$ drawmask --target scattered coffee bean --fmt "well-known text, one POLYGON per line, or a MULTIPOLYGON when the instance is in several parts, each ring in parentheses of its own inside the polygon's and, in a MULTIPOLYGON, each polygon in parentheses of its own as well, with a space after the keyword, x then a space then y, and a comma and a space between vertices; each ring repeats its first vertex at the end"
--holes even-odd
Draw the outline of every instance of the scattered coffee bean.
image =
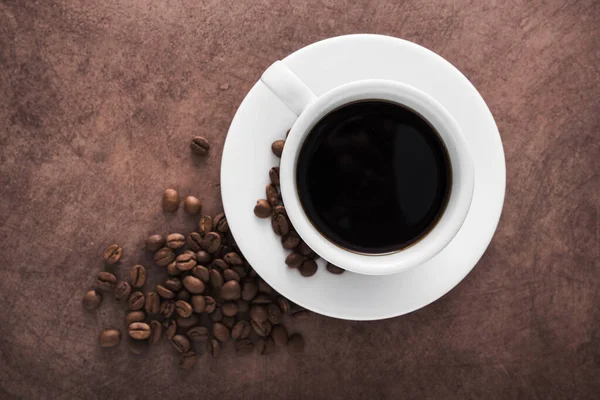
POLYGON ((151 329, 149 325, 143 322, 135 322, 130 324, 128 328, 128 332, 130 337, 137 340, 144 340, 149 338, 151 333, 151 329))
MULTIPOLYGON (((234 280, 232 280, 223 284, 220 290, 221 297, 225 300, 236 300, 240 298, 241 294, 241 288, 238 282, 234 280)), ((216 290, 216 287, 213 283, 213 286, 216 290)))
POLYGON ((205 342, 209 339, 210 335, 208 328, 201 326, 193 326, 195 327, 191 327, 187 332, 187 335, 190 340, 194 342, 205 342))
POLYGON ((253 281, 246 281, 243 285, 243 287, 241 295, 242 299, 246 301, 250 301, 255 297, 258 292, 258 288, 257 284, 253 281))
POLYGON ((258 199, 254 208, 254 215, 260 218, 267 218, 271 215, 272 209, 270 204, 267 200, 263 199, 258 199))
POLYGON ((175 260, 167 265, 167 274, 170 276, 178 276, 182 274, 182 270, 181 272, 177 267, 177 264, 175 260))
POLYGON ((117 282, 117 278, 112 274, 108 272, 100 272, 97 276, 96 282, 96 286, 99 290, 110 292, 108 291, 113 291, 115 287, 117 282))
POLYGON ((222 312, 224 316, 229 317, 234 317, 237 313, 238 311, 238 307, 237 302, 229 301, 224 303, 221 307, 222 312))
POLYGON ((288 343, 288 334, 286 328, 282 325, 276 325, 272 327, 271 336, 275 344, 279 347, 286 347, 288 343))
POLYGON ((171 340, 171 342, 174 348, 180 353, 184 353, 190 350, 191 346, 189 339, 184 335, 182 334, 176 334, 171 340))
POLYGON ((270 334, 272 327, 271 323, 268 321, 269 320, 260 322, 258 321, 252 320, 251 323, 253 329, 256 333, 258 335, 262 337, 268 336, 270 334))
POLYGON ((164 238, 160 235, 156 234, 151 236, 146 239, 146 247, 148 251, 155 252, 164 246, 166 242, 164 238))
POLYGON ((197 265, 196 258, 195 254, 185 253, 184 253, 177 256, 176 261, 176 265, 177 269, 183 272, 188 271, 192 269, 197 265))
POLYGON ((288 234, 284 235, 281 240, 282 241, 282 245, 284 249, 292 249, 298 246, 299 245, 301 240, 298 234, 294 231, 289 231, 288 234))
POLYGON ((209 253, 204 250, 199 250, 196 254, 197 263, 200 264, 206 265, 211 262, 212 258, 212 257, 209 253))
POLYGON ((154 261, 155 259, 156 264, 162 267, 166 267, 167 266, 175 260, 175 254, 172 249, 167 247, 163 247, 156 252, 154 256, 154 261))
POLYGON ((231 269, 226 269, 223 273, 224 279, 226 282, 229 281, 235 281, 239 282, 240 281, 240 277, 238 273, 231 269))
POLYGON ((135 310, 133 311, 139 310, 143 308, 145 304, 145 297, 143 293, 139 291, 135 291, 137 292, 132 292, 128 300, 128 306, 130 310, 135 310))
POLYGON ((180 200, 178 192, 175 189, 169 188, 164 191, 162 199, 162 206, 164 212, 173 213, 177 211, 179 207, 180 200))
POLYGON ((208 232, 204 237, 202 242, 202 246, 208 253, 212 254, 216 253, 219 248, 221 245, 221 238, 219 234, 215 232, 208 232))
POLYGON ((183 300, 180 300, 176 301, 176 311, 178 315, 184 318, 185 318, 189 317, 192 313, 193 310, 191 305, 187 302, 183 300))
POLYGON ((281 322, 282 316, 282 312, 278 306, 277 304, 272 303, 267 305, 268 316, 268 320, 274 325, 278 324, 281 322))
POLYGON ((238 312, 241 313, 245 313, 249 311, 250 304, 248 302, 241 299, 240 298, 237 302, 238 306, 238 312))
POLYGON ((213 222, 211 217, 206 215, 203 215, 200 219, 198 233, 199 231, 200 235, 204 237, 207 234, 212 231, 213 227, 213 222))
POLYGON ((185 241, 186 239, 184 235, 177 233, 172 233, 167 236, 166 243, 167 247, 173 249, 178 249, 184 246, 185 245, 185 241))
POLYGON ((204 296, 205 300, 205 313, 209 314, 213 313, 216 309, 216 302, 213 297, 209 296, 204 296))
POLYGON ((129 296, 131 292, 131 286, 128 282, 124 281, 119 281, 121 282, 118 282, 114 290, 115 297, 117 301, 128 299, 129 296))
POLYGON ((266 186, 266 198, 269 203, 272 207, 274 207, 278 204, 279 194, 276 186, 270 183, 266 186))
POLYGON ((163 289, 167 289, 172 292, 171 293, 171 297, 162 296, 160 297, 168 298, 172 298, 173 296, 173 292, 179 291, 183 286, 181 280, 175 277, 171 277, 166 280, 165 279, 164 285, 158 285, 157 286, 157 290, 158 291, 160 296, 160 293, 158 289, 159 286, 163 289))
POLYGON ((240 280, 244 278, 247 274, 247 273, 246 269, 242 266, 235 266, 231 268, 231 271, 235 272, 239 278, 238 280, 240 280))
POLYGON ((224 283, 224 279, 220 271, 216 269, 212 269, 211 271, 210 269, 210 282, 214 290, 220 290, 224 283))
POLYGON ((273 214, 271 221, 272 228, 275 234, 282 236, 286 235, 289 231, 289 223, 286 216, 282 214, 273 214))
POLYGON ((146 294, 145 302, 145 306, 144 307, 147 314, 151 315, 158 314, 160 310, 160 298, 158 294, 154 292, 150 292, 146 294))
POLYGON ((269 171, 269 177, 271 181, 272 184, 278 186, 280 185, 280 168, 276 166, 274 167, 272 167, 269 171))
POLYGON ((221 345, 219 341, 215 339, 214 339, 207 341, 207 350, 210 355, 214 358, 219 358, 221 354, 221 345))
POLYGON ((282 154, 285 142, 284 140, 277 140, 273 142, 271 148, 274 155, 280 158, 282 154))
POLYGON ((115 244, 112 244, 105 249, 103 255, 105 262, 110 265, 115 264, 120 260, 123 253, 123 249, 119 246, 115 244))
POLYGON ((103 298, 101 293, 100 293, 95 290, 90 290, 83 296, 82 303, 83 307, 87 310, 93 310, 97 308, 101 305, 102 301, 103 298))
POLYGON ((251 324, 247 321, 243 320, 236 322, 232 329, 231 336, 232 338, 237 340, 240 339, 244 339, 249 337, 252 330, 251 324))
POLYGON ((345 271, 345 270, 335 265, 328 262, 326 268, 330 273, 338 275, 344 273, 345 271))
POLYGON ((132 286, 138 288, 142 287, 145 283, 147 278, 147 274, 146 270, 144 266, 138 264, 131 268, 130 273, 130 281, 132 286))
POLYGON ((137 322, 142 322, 144 321, 146 316, 144 311, 131 311, 126 314, 126 322, 128 326, 132 323, 137 322))
POLYGON ((266 294, 258 294, 257 297, 256 295, 252 301, 252 304, 260 304, 264 305, 268 304, 272 302, 271 298, 266 294))
POLYGON ((273 340, 270 338, 259 338, 255 346, 257 354, 262 355, 266 355, 270 354, 274 351, 275 347, 273 340))
POLYGON ((210 273, 209 269, 201 265, 198 265, 193 268, 191 272, 193 276, 197 277, 205 283, 208 283, 210 278, 210 273))
POLYGON ((205 289, 205 285, 203 281, 200 279, 192 275, 189 275, 184 277, 183 281, 183 286, 192 294, 198 294, 203 293, 205 289))
POLYGON ((211 266, 213 268, 217 268, 223 271, 229 268, 229 264, 226 263, 223 259, 217 258, 212 261, 211 266))
POLYGON ((196 197, 194 196, 187 196, 184 201, 184 210, 189 214, 193 215, 197 214, 201 211, 202 205, 201 201, 196 197))
POLYGON ((223 233, 227 233, 229 230, 229 228, 226 216, 222 212, 214 217, 213 222, 214 228, 219 232, 223 233))
POLYGON ((100 347, 107 348, 116 346, 120 343, 121 339, 121 332, 117 329, 109 329, 111 328, 102 330, 99 336, 99 343, 100 347))
POLYGON ((171 318, 174 314, 176 312, 176 308, 175 301, 173 300, 165 300, 161 302, 160 309, 160 314, 165 318, 171 318))
POLYGON ((296 253, 294 252, 292 253, 291 253, 286 257, 285 262, 290 268, 299 268, 302 264, 304 262, 304 258, 300 253, 296 253))
POLYGON ((224 316, 221 322, 229 329, 231 330, 236 322, 236 317, 234 316, 224 316))
POLYGON ((291 307, 290 303, 287 299, 282 296, 279 296, 277 299, 277 304, 283 314, 287 314, 290 311, 291 307))
POLYGON ((196 364, 198 360, 198 358, 195 352, 193 351, 188 351, 180 355, 180 360, 179 364, 181 368, 186 370, 189 369, 193 368, 196 364))
POLYGON ((264 293, 269 294, 273 292, 273 290, 270 285, 269 285, 261 278, 259 278, 258 281, 258 289, 260 293, 264 293))
POLYGON ((212 332, 214 337, 222 343, 227 342, 230 338, 230 332, 228 328, 223 324, 219 322, 215 322, 213 325, 212 332))
POLYGON ((302 276, 309 277, 313 275, 317 272, 318 267, 317 263, 313 260, 307 259, 309 260, 305 260, 300 268, 300 272, 302 276))
POLYGON ((177 325, 176 321, 172 320, 171 320, 167 322, 166 333, 166 335, 168 339, 172 339, 175 335, 177 330, 177 325))
POLYGON ((177 320, 177 325, 179 328, 186 329, 198 325, 199 321, 200 323, 198 316, 194 314, 190 315, 192 316, 186 318, 182 317, 178 317, 177 320))
POLYGON ((235 343, 235 349, 237 354, 240 355, 244 355, 252 353, 254 349, 254 345, 251 340, 247 339, 243 339, 238 341, 235 343))
POLYGON ((195 136, 192 140, 190 144, 190 147, 193 153, 200 156, 205 156, 208 154, 210 147, 208 140, 203 137, 199 136, 195 136))
POLYGON ((251 306, 249 314, 251 319, 256 321, 259 322, 264 322, 268 320, 268 312, 266 307, 262 305, 254 305, 252 306, 251 306))
POLYGON ((241 258, 237 253, 233 252, 228 252, 223 258, 223 260, 230 266, 239 266, 243 265, 243 262, 241 258))
POLYGON ((163 328, 159 321, 154 320, 149 323, 151 331, 149 339, 149 343, 151 344, 155 344, 159 342, 162 335, 163 328))
POLYGON ((304 347, 305 345, 303 337, 299 334, 294 334, 288 337, 288 347, 291 353, 300 353, 304 351, 304 347))

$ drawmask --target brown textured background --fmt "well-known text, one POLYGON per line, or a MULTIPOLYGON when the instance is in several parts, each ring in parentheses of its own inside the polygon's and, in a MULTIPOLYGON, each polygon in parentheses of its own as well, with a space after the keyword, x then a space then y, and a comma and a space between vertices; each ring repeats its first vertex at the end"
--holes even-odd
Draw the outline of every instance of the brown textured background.
POLYGON ((0 0, 0 398, 106 398, 307 399, 592 398, 600 393, 600 270, 599 266, 600 74, 600 3, 595 0, 571 1, 334 1, 100 0, 27 1, 0 0), (494 114, 505 145, 508 183, 504 213, 494 241, 475 270, 455 289, 431 306, 401 318, 368 323, 354 323, 317 316, 289 327, 306 335, 307 352, 299 357, 280 352, 267 358, 226 356, 216 362, 204 355, 193 372, 179 371, 175 353, 165 344, 144 359, 132 357, 124 347, 103 351, 96 346, 98 330, 105 326, 122 324, 122 310, 110 299, 96 314, 83 311, 80 300, 102 266, 100 253, 109 242, 122 243, 126 250, 121 269, 125 272, 142 257, 143 238, 149 233, 191 229, 195 225, 180 215, 166 219, 159 210, 160 193, 168 185, 201 196, 209 213, 221 208, 217 185, 221 151, 229 123, 246 92, 270 63, 314 41, 341 34, 362 32, 389 34, 417 42, 441 54, 465 73, 480 91, 494 114), (191 158, 186 143, 195 133, 208 137, 213 145, 208 161, 191 158))

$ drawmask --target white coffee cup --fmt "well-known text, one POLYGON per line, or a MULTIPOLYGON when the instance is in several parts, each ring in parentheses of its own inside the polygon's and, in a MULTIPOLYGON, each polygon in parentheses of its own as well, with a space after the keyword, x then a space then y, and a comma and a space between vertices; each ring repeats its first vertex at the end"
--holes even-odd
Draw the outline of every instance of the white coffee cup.
POLYGON ((289 219, 297 232, 307 245, 324 259, 347 270, 362 274, 381 275, 397 273, 420 265, 431 259, 446 247, 459 231, 468 213, 473 195, 474 181, 474 169, 468 146, 459 126, 450 113, 436 100, 422 91, 411 86, 394 81, 378 79, 361 80, 339 86, 318 97, 281 61, 277 61, 262 74, 261 81, 298 116, 287 137, 281 159, 280 170, 281 192, 289 219), (301 204, 298 193, 296 179, 296 167, 300 150, 306 137, 318 121, 332 111, 346 104, 363 100, 382 100, 399 104, 416 112, 433 126, 446 146, 451 166, 451 189, 445 210, 433 228, 421 239, 407 248, 392 253, 380 254, 361 254, 338 246, 325 237, 312 225, 301 204))

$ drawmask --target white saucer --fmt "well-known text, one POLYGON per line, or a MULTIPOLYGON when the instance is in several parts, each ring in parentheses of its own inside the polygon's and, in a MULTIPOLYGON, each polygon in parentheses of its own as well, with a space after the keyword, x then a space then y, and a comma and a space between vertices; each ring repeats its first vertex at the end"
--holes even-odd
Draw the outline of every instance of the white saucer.
POLYGON ((262 278, 281 294, 296 303, 315 312, 333 317, 352 320, 374 320, 402 315, 423 307, 441 297, 461 281, 478 262, 491 240, 500 217, 505 191, 505 160, 500 136, 492 115, 481 96, 469 81, 451 64, 431 51, 408 41, 379 35, 350 35, 323 40, 301 49, 282 60, 317 96, 339 85, 357 80, 375 78, 388 79, 406 83, 424 91, 444 105, 460 125, 469 144, 475 168, 475 187, 471 208, 463 226, 451 243, 439 254, 427 263, 399 274, 383 276, 369 276, 346 272, 339 276, 328 273, 321 259, 318 273, 310 278, 303 278, 297 270, 291 270, 283 263, 288 252, 281 247, 280 238, 273 233, 269 219, 259 219, 252 214, 256 200, 265 197, 265 187, 269 181, 268 170, 279 162, 269 148, 275 139, 282 139, 297 117, 258 80, 240 106, 233 120, 225 143, 221 169, 221 183, 222 197, 230 228, 243 254, 262 278))

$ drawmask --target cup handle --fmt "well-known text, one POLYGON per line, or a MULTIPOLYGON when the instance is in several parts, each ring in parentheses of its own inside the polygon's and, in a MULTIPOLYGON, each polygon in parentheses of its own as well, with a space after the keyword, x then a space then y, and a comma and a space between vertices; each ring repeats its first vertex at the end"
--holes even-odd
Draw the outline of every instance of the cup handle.
POLYGON ((317 98, 315 94, 281 61, 276 61, 261 75, 261 81, 291 110, 298 116, 300 115, 307 106, 317 98))

